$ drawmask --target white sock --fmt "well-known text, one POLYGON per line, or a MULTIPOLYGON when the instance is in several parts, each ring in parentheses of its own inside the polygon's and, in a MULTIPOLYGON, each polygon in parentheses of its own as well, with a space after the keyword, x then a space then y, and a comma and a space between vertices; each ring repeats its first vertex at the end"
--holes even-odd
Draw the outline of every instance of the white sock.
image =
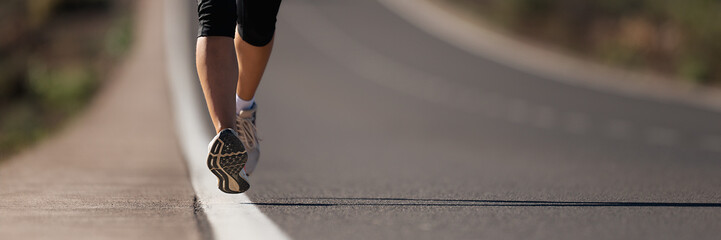
POLYGON ((236 94, 236 113, 240 113, 241 110, 247 110, 251 108, 254 102, 254 98, 248 101, 242 99, 238 96, 236 94))

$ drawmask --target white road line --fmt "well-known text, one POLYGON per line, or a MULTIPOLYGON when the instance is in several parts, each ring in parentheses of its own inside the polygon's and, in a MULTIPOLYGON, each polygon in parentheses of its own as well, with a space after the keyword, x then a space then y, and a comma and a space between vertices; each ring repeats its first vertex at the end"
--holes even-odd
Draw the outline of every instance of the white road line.
MULTIPOLYGON (((288 20, 288 24, 315 49, 337 62, 359 76, 384 87, 415 97, 456 109, 471 113, 479 113, 491 118, 501 118, 517 124, 530 124, 535 127, 549 128, 556 124, 563 130, 572 134, 586 134, 592 126, 592 120, 584 113, 556 110, 549 106, 537 106, 525 100, 509 98, 496 93, 483 91, 454 82, 394 60, 375 50, 365 46, 346 34, 330 22, 312 5, 300 2, 289 2, 284 5, 285 10, 292 7, 292 11, 285 11, 283 16, 288 20)), ((404 9, 414 4, 414 0, 378 0, 400 15, 418 15, 418 9, 404 9)), ((646 143, 666 145, 675 141, 676 134, 668 134, 661 132, 653 132, 646 143)), ((631 130, 623 124, 611 123, 609 131, 610 138, 626 137, 631 130)), ((423 24, 438 24, 434 23, 420 22, 419 26, 424 28, 423 24)), ((605 126, 595 126, 601 128, 605 126)))
POLYGON ((164 17, 166 56, 170 86, 178 136, 187 162, 191 181, 199 203, 206 216, 215 239, 289 239, 289 237, 255 206, 245 194, 232 195, 223 193, 217 189, 215 177, 211 174, 205 165, 205 161, 208 141, 212 138, 212 134, 203 126, 207 124, 203 119, 207 114, 197 103, 203 99, 197 98, 197 81, 192 70, 192 55, 189 48, 192 44, 188 41, 193 34, 184 23, 188 22, 188 2, 182 1, 166 0, 164 17))
MULTIPOLYGON (((500 63, 518 70, 544 76, 548 79, 573 85, 636 98, 652 99, 661 102, 678 102, 711 110, 721 113, 721 91, 713 88, 701 88, 678 81, 663 81, 661 76, 616 69, 577 59, 517 40, 471 21, 467 18, 441 7, 430 0, 376 0, 388 9, 424 31, 462 50, 500 63)), ((479 103, 483 114, 489 117, 505 117, 514 122, 521 120, 518 106, 508 104, 508 99, 493 97, 479 103), (502 106, 514 108, 509 110, 502 106)), ((645 129, 646 144, 659 145, 671 145, 678 141, 678 131, 671 129, 645 129)), ((567 113, 562 115, 559 123, 566 131, 577 134, 584 133, 590 125, 586 116, 567 113)), ((631 125, 623 121, 613 121, 602 128, 606 131, 607 137, 615 139, 629 138, 634 131, 631 125)), ((699 147, 710 151, 721 152, 721 137, 717 136, 700 137, 699 147)), ((552 121, 540 115, 548 113, 538 113, 535 120, 531 119, 533 127, 547 128, 552 121)), ((643 129, 638 129, 640 134, 644 134, 643 129)))
POLYGON ((662 102, 680 102, 721 112, 721 90, 710 88, 700 88, 682 81, 669 81, 662 76, 646 73, 641 73, 613 68, 567 56, 556 52, 543 46, 535 46, 497 32, 485 26, 480 26, 463 15, 443 8, 429 0, 377 0, 384 6, 417 27, 438 38, 462 50, 500 63, 515 69, 545 77, 550 80, 561 82, 572 85, 628 96, 635 98, 641 97, 662 102))

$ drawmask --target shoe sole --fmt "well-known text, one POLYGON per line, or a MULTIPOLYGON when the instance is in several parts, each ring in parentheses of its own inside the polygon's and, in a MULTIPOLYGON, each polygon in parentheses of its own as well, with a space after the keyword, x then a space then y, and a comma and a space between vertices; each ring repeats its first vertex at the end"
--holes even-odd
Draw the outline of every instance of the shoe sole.
POLYGON ((213 174, 218 178, 218 188, 225 193, 241 193, 247 191, 250 187, 247 178, 240 176, 245 174, 244 169, 248 157, 244 147, 240 141, 230 132, 221 132, 209 150, 207 162, 208 167, 213 174))

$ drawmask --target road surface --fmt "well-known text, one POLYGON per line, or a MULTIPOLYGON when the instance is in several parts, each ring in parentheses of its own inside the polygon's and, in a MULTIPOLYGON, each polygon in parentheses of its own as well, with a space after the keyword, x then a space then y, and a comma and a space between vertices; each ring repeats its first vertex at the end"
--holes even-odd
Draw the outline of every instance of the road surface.
MULTIPOLYGON (((680 104, 652 101, 571 86, 464 52, 418 29, 374 1, 286 0, 280 12, 275 49, 257 98, 259 105, 258 126, 262 140, 262 161, 251 179, 250 200, 292 239, 716 239, 721 233, 721 114, 680 104)), ((192 188, 175 138, 162 58, 162 1, 142 1, 139 43, 127 62, 83 116, 56 137, 2 164, 0 173, 0 239, 112 239, 195 239, 212 237, 204 223, 197 224, 192 188)), ((189 25, 195 17, 188 12, 189 25)))
POLYGON ((301 239, 713 239, 721 234, 721 124, 721 115, 684 105, 644 100, 570 86, 466 53, 419 30, 374 1, 323 1, 295 0, 284 2, 279 17, 275 51, 257 97, 259 104, 259 129, 262 139, 262 162, 253 178, 249 197, 292 238, 301 239))
POLYGON ((202 239, 194 209, 194 196, 174 130, 164 65, 162 25, 162 1, 137 1, 134 44, 125 61, 116 68, 87 109, 63 129, 49 139, 4 162, 0 167, 0 240, 26 239, 176 239, 202 239))

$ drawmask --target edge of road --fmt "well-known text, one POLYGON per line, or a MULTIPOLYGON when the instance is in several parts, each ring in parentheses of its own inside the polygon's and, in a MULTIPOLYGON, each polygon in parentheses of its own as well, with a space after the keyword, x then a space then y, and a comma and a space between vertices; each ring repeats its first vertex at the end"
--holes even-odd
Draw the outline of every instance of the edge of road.
POLYGON ((209 239, 236 239, 241 236, 251 239, 290 239, 277 225, 259 210, 245 194, 238 194, 232 195, 223 193, 216 188, 216 179, 207 169, 203 160, 207 154, 206 144, 213 137, 211 132, 206 129, 205 111, 198 103, 204 101, 197 96, 198 89, 192 68, 192 55, 189 46, 192 46, 188 36, 193 36, 186 24, 176 24, 187 22, 188 3, 171 0, 164 0, 165 47, 168 77, 177 135, 182 152, 187 164, 191 182, 196 195, 196 217, 204 238, 209 239))
POLYGON ((462 50, 497 62, 520 71, 536 74, 548 79, 571 85, 622 95, 628 97, 646 99, 670 103, 682 103, 705 109, 721 112, 721 89, 700 86, 647 72, 635 72, 614 68, 545 49, 540 46, 522 41, 493 30, 482 22, 470 20, 469 17, 448 6, 428 0, 377 0, 384 6, 418 28, 462 50))

